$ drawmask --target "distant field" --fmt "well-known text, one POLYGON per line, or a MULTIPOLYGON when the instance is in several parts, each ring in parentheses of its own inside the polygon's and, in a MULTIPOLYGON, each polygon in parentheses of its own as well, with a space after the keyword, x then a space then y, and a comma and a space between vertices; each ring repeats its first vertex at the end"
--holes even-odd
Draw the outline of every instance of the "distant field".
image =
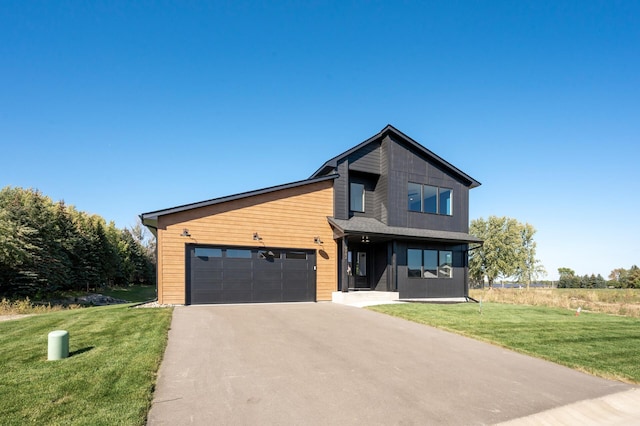
POLYGON ((454 332, 548 360, 602 377, 636 384, 640 383, 640 319, 620 316, 584 312, 577 316, 572 311, 562 308, 492 303, 466 303, 450 305, 410 303, 412 304, 379 305, 368 309, 454 332))
POLYGON ((494 288, 490 290, 470 290, 470 297, 487 302, 491 302, 526 305, 555 307, 575 310, 579 307, 587 311, 606 313, 640 318, 640 290, 634 289, 553 289, 545 288, 519 289, 515 288, 511 289, 494 288))

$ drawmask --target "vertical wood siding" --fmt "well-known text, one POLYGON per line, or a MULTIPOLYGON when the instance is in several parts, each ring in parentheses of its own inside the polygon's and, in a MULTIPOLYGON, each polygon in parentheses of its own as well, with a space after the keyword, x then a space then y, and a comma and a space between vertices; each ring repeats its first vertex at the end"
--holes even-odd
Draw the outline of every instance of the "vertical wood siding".
POLYGON ((158 228, 158 298, 160 303, 185 304, 185 247, 187 243, 243 246, 247 247, 294 248, 316 250, 317 266, 316 283, 317 301, 331 300, 331 293, 337 289, 337 271, 336 245, 327 217, 333 215, 333 181, 326 181, 268 193, 159 217, 158 228), (182 228, 187 228, 192 237, 181 237, 182 228), (314 236, 319 236, 323 242, 322 246, 314 244, 314 236), (261 241, 253 241, 254 231, 260 235, 261 241))

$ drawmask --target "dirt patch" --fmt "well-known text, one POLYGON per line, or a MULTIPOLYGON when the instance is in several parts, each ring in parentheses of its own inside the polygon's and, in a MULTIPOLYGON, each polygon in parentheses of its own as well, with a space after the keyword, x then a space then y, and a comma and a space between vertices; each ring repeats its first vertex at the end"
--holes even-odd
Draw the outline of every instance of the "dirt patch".
POLYGON ((26 317, 33 316, 30 314, 13 314, 9 315, 0 315, 0 321, 5 321, 17 319, 26 317))

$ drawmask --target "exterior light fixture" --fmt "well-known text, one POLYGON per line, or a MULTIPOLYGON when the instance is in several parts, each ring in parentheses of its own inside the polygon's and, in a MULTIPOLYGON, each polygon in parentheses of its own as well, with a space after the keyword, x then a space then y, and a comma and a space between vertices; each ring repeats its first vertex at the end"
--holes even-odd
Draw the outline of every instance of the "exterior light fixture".
POLYGON ((262 240, 262 236, 261 238, 257 232, 254 232, 253 236, 253 240, 258 241, 262 240))
POLYGON ((361 242, 364 243, 369 243, 370 241, 369 237, 367 235, 363 235, 361 238, 361 242))
POLYGON ((188 229, 186 228, 185 227, 180 235, 183 237, 191 237, 191 234, 190 234, 188 229))
POLYGON ((323 242, 319 236, 315 236, 317 237, 314 237, 314 243, 317 244, 322 245, 323 243, 323 242))
POLYGON ((260 258, 265 259, 273 259, 275 256, 274 252, 270 250, 268 251, 260 251, 259 254, 260 258))

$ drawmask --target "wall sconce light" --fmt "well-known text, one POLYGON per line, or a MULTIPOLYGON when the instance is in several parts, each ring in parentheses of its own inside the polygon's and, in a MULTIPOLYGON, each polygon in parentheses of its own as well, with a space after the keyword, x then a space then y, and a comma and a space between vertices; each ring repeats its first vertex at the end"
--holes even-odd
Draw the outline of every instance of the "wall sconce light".
POLYGON ((191 237, 191 235, 188 230, 187 228, 184 228, 181 234, 179 234, 183 237, 191 237))
POLYGON ((323 243, 323 242, 319 236, 315 236, 317 237, 314 237, 314 243, 317 244, 322 245, 323 243))
POLYGON ((272 251, 268 250, 270 251, 260 251, 259 253, 259 257, 263 259, 272 259, 276 256, 275 255, 272 251))
POLYGON ((370 241, 369 237, 367 235, 363 235, 361 238, 361 242, 364 243, 369 243, 370 241))
POLYGON ((262 239, 257 232, 254 232, 253 236, 253 240, 257 241, 261 241, 262 239))

